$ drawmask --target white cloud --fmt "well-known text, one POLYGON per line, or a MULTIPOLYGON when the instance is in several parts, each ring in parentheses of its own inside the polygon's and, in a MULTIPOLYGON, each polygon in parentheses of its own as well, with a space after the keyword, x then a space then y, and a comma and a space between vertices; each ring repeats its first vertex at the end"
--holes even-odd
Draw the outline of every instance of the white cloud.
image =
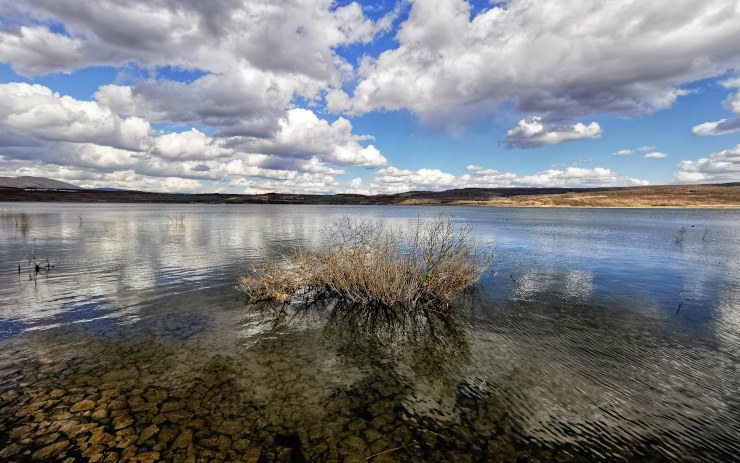
POLYGON ((670 156, 666 153, 654 151, 656 152, 650 152, 645 154, 643 158, 666 158, 670 156))
POLYGON ((232 186, 242 188, 242 193, 247 194, 282 193, 307 194, 324 194, 333 193, 340 186, 334 176, 318 174, 304 173, 291 178, 289 182, 275 181, 265 181, 239 180, 232 182, 232 186))
MULTIPOLYGON (((331 177, 345 174, 343 170, 332 167, 328 163, 347 165, 380 166, 388 162, 373 145, 361 145, 370 138, 353 134, 351 123, 342 117, 330 124, 309 110, 291 109, 277 120, 277 131, 264 138, 210 136, 195 128, 178 132, 160 132, 153 130, 148 121, 136 116, 122 117, 108 107, 117 98, 130 94, 127 87, 107 87, 105 96, 93 101, 83 101, 53 92, 45 86, 22 83, 0 84, 0 154, 6 162, 17 161, 19 167, 39 168, 39 163, 67 167, 79 172, 98 171, 106 178, 121 181, 119 177, 111 176, 119 171, 127 174, 120 178, 143 177, 179 178, 196 181, 204 180, 229 182, 255 177, 285 181, 298 179, 302 173, 331 177)), ((179 185, 188 188, 196 184, 191 182, 162 184, 137 178, 140 185, 153 185, 171 190, 179 185)))
POLYGON ((533 148, 565 142, 591 138, 600 138, 602 131, 598 123, 594 122, 587 125, 580 123, 568 126, 556 125, 548 125, 539 117, 533 116, 520 121, 516 127, 508 131, 504 141, 507 147, 533 148))
POLYGON ((670 107, 684 91, 680 86, 701 79, 720 75, 737 67, 740 62, 740 10, 735 3, 724 0, 676 0, 668 9, 664 2, 561 0, 545 2, 533 0, 513 0, 471 16, 470 6, 465 0, 443 0, 434 2, 413 0, 409 17, 397 34, 399 46, 363 63, 359 70, 360 81, 350 97, 337 91, 330 95, 330 107, 359 115, 377 109, 395 110, 407 107, 428 122, 443 124, 484 114, 512 101, 520 112, 546 115, 548 120, 568 120, 589 115, 612 113, 629 116, 644 114, 670 107))
POLYGON ((736 118, 722 119, 718 121, 704 123, 694 126, 692 130, 694 134, 701 136, 709 136, 722 135, 731 133, 740 132, 740 117, 734 117, 736 118))
POLYGON ((374 167, 386 165, 388 161, 372 144, 364 148, 360 142, 369 140, 373 137, 353 135, 352 130, 352 124, 346 119, 341 117, 330 124, 325 120, 318 118, 312 111, 299 108, 295 108, 287 111, 287 116, 279 121, 279 129, 272 139, 251 139, 243 145, 247 151, 271 154, 283 157, 294 157, 315 156, 320 159, 342 165, 367 166, 374 167))
POLYGON ((713 154, 706 158, 702 158, 696 161, 681 161, 679 165, 679 170, 675 175, 676 181, 684 183, 709 183, 736 182, 740 181, 740 144, 733 148, 713 154))
POLYGON ((222 74, 208 74, 190 83, 185 83, 162 79, 144 81, 132 86, 106 85, 101 87, 95 95, 96 101, 120 114, 144 117, 153 122, 196 123, 217 129, 219 134, 227 136, 251 136, 266 137, 276 130, 278 121, 284 114, 284 108, 288 107, 294 94, 298 93, 315 95, 320 88, 314 83, 300 76, 277 76, 249 67, 235 67, 222 74))
POLYGON ((380 171, 378 175, 365 183, 359 179, 355 179, 338 191, 373 194, 397 193, 418 190, 431 190, 436 191, 457 188, 492 188, 515 187, 601 187, 647 185, 646 181, 621 176, 606 168, 590 168, 568 167, 562 170, 554 169, 547 170, 530 175, 523 175, 498 171, 494 169, 471 165, 466 168, 469 174, 457 176, 435 169, 408 170, 389 167, 380 171))
MULTIPOLYGON (((740 132, 740 117, 733 117, 731 118, 725 118, 718 121, 707 122, 694 126, 692 130, 694 134, 701 136, 714 136, 740 132)), ((724 105, 727 110, 740 115, 740 90, 728 96, 725 101, 724 105)), ((740 78, 726 80, 721 83, 723 87, 728 88, 740 89, 740 78)))
POLYGON ((647 152, 655 150, 655 146, 644 146, 634 149, 624 149, 617 151, 612 154, 615 156, 630 156, 636 154, 640 152, 647 152))
POLYGON ((82 101, 66 96, 62 96, 41 85, 21 83, 0 84, 0 129, 15 134, 47 141, 68 141, 80 143, 93 143, 132 150, 145 150, 145 143, 151 129, 147 121, 139 118, 129 118, 123 119, 112 113, 109 109, 91 101, 82 101))
POLYGON ((266 0, 217 0, 206 2, 189 0, 177 2, 139 0, 82 2, 74 0, 29 0, 16 5, 12 11, 15 23, 28 24, 15 30, 0 30, 0 60, 7 61, 19 72, 27 75, 56 71, 68 71, 96 64, 120 65, 132 60, 145 67, 161 65, 174 65, 189 69, 197 68, 221 74, 235 63, 248 63, 253 67, 279 74, 301 75, 329 83, 347 71, 347 64, 333 51, 337 46, 370 41, 378 34, 388 30, 399 12, 395 11, 377 21, 368 20, 356 2, 337 7, 332 0, 298 0, 279 4, 266 0), (38 25, 39 21, 63 23, 68 34, 51 32, 47 27, 38 25))
POLYGON ((85 60, 82 42, 70 37, 53 33, 43 26, 22 26, 16 31, 0 31, 0 61, 16 63, 15 70, 23 75, 31 75, 44 74, 55 71, 70 72, 79 67, 84 66, 85 60))
POLYGON ((189 131, 178 133, 169 133, 156 137, 153 141, 154 146, 152 151, 156 154, 168 159, 179 160, 203 160, 230 157, 235 154, 233 150, 224 146, 224 141, 211 138, 196 129, 192 129, 189 131))
POLYGON ((632 149, 624 149, 613 153, 614 156, 628 156, 636 154, 637 151, 632 149))

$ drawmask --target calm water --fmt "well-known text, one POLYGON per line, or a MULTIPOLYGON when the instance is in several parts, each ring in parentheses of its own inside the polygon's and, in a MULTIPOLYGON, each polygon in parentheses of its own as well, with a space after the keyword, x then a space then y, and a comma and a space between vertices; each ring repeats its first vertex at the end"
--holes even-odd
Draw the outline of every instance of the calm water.
POLYGON ((511 209, 411 207, 324 207, 300 206, 0 204, 0 293, 0 460, 113 461, 128 459, 190 461, 502 461, 740 461, 740 211, 511 209), (234 293, 233 285, 260 256, 278 256, 298 246, 317 246, 324 225, 345 215, 361 214, 401 226, 443 212, 461 223, 472 222, 476 241, 496 248, 496 262, 477 290, 462 301, 464 319, 460 325, 401 347, 377 342, 346 327, 331 329, 323 312, 274 325, 269 315, 253 313, 234 293), (18 230, 9 211, 20 207, 31 215, 31 227, 18 230), (29 273, 27 261, 34 254, 40 262, 47 258, 54 268, 29 273), (684 226, 687 231, 681 245, 672 236, 684 226), (166 216, 183 216, 181 224, 166 216))

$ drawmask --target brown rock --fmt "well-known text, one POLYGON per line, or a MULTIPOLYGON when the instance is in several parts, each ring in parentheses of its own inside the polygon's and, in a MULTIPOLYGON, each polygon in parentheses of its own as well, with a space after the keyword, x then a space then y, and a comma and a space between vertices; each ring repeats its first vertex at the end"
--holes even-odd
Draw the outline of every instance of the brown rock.
POLYGON ((93 445, 87 449, 82 452, 82 456, 88 459, 89 462, 95 463, 101 461, 104 457, 103 453, 105 449, 102 445, 93 445))
POLYGON ((153 423, 142 431, 137 442, 139 445, 145 442, 156 435, 159 431, 159 427, 153 423))
POLYGON ((243 427, 238 421, 232 420, 225 420, 221 425, 218 430, 220 433, 228 435, 233 436, 237 435, 243 431, 243 427))
POLYGON ((78 402, 70 408, 70 412, 74 413, 87 411, 93 409, 96 403, 91 400, 83 400, 79 402, 78 402))
POLYGON ((115 443, 115 439, 112 435, 105 432, 101 426, 95 430, 89 440, 89 443, 94 446, 97 445, 113 446, 115 443))
POLYGON ((135 457, 138 461, 145 462, 153 462, 159 460, 160 456, 159 452, 154 451, 150 451, 148 452, 143 452, 136 455, 135 457))
POLYGON ((160 431, 160 432, 158 436, 158 442, 163 443, 168 443, 174 439, 177 435, 177 431, 171 428, 165 428, 160 431))
POLYGON ((69 445, 69 441, 64 440, 52 444, 42 448, 34 452, 30 457, 34 460, 46 459, 53 456, 61 456, 60 453, 64 451, 69 445))
POLYGON ((166 414, 167 419, 171 422, 177 424, 184 424, 188 422, 193 418, 193 414, 185 410, 177 410, 166 414))
POLYGON ((261 449, 257 447, 253 447, 248 449, 244 452, 244 458, 243 458, 246 463, 258 463, 259 459, 261 455, 261 449))
POLYGON ((192 431, 189 429, 184 429, 176 439, 172 445, 172 449, 186 448, 190 446, 192 442, 192 431))
POLYGON ((220 435, 217 440, 217 448, 221 451, 225 451, 229 449, 231 445, 231 439, 223 435, 220 435))
POLYGON ((123 438, 117 443, 116 447, 122 449, 124 449, 134 444, 137 440, 138 436, 134 435, 130 435, 123 438))
POLYGON ((4 449, 0 450, 0 459, 5 460, 19 453, 23 448, 17 444, 13 443, 5 447, 4 449))
POLYGON ((113 425, 115 430, 120 430, 129 427, 133 422, 133 418, 127 415, 117 416, 113 421, 113 425))
POLYGON ((162 405, 161 410, 162 413, 167 413, 171 412, 185 408, 185 405, 181 402, 167 402, 162 405))

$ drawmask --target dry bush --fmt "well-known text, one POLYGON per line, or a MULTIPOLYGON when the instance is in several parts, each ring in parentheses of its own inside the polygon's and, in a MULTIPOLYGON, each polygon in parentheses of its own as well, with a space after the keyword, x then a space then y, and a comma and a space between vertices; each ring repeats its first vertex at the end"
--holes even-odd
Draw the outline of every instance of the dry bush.
POLYGON ((253 268, 250 275, 241 279, 239 287, 251 302, 270 302, 296 303, 300 306, 308 306, 320 301, 336 301, 347 307, 378 309, 391 316, 399 309, 421 309, 446 310, 455 297, 478 282, 482 273, 492 262, 491 250, 480 251, 470 240, 471 226, 456 227, 450 218, 441 217, 430 221, 419 219, 411 233, 389 228, 378 222, 345 218, 325 230, 326 246, 318 250, 298 250, 278 263, 265 262, 253 268))

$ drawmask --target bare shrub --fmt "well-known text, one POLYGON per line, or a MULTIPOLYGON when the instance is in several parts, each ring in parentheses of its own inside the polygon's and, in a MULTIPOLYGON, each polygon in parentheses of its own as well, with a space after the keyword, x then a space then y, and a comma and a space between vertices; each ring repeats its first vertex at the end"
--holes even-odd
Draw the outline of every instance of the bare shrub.
POLYGON ((684 242, 685 235, 687 231, 686 227, 682 227, 682 228, 675 232, 674 235, 674 241, 678 244, 682 244, 683 240, 684 242))
POLYGON ((336 301, 347 307, 357 307, 381 310, 391 317, 397 309, 420 309, 447 310, 455 297, 478 282, 482 273, 492 262, 492 253, 488 250, 481 251, 470 241, 471 226, 456 227, 450 218, 442 217, 430 221, 419 219, 411 233, 391 228, 380 223, 346 217, 325 230, 326 246, 318 250, 298 250, 276 263, 266 261, 254 267, 248 276, 240 279, 239 288, 251 302, 271 302, 296 303, 300 306, 307 306, 322 301, 336 301))

